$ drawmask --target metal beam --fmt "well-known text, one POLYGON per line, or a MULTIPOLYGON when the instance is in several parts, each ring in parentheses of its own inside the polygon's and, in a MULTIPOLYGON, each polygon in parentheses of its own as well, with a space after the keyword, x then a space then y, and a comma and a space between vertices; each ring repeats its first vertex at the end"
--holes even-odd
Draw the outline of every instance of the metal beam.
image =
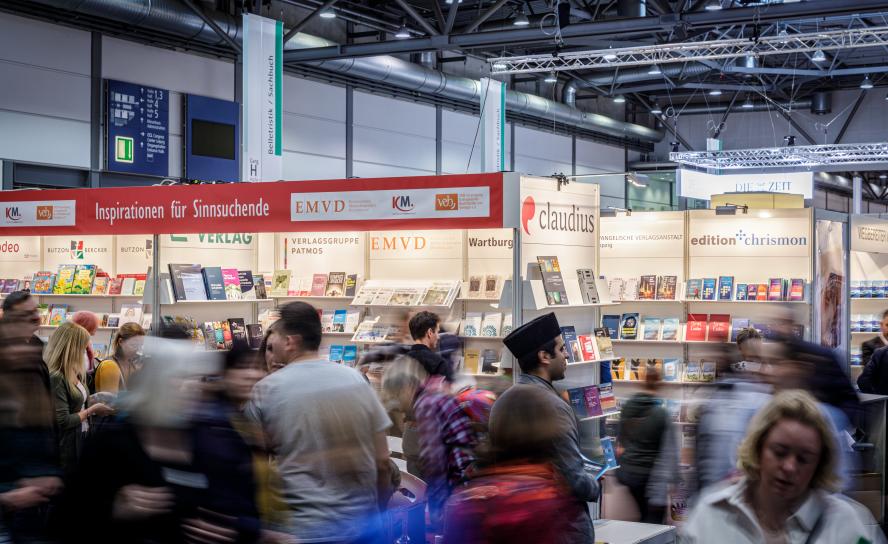
POLYGON ((431 0, 430 2, 432 5, 440 31, 445 32, 446 25, 446 21, 438 0, 431 0))
MULTIPOLYGON (((661 121, 662 125, 673 135, 680 144, 684 146, 686 150, 693 151, 692 147, 680 134, 675 127, 669 125, 667 118, 661 114, 660 116, 655 115, 656 118, 661 121)), ((650 111, 651 107, 649 103, 642 95, 634 94, 634 98, 648 111, 650 111)))
MULTIPOLYGON (((474 22, 464 29, 461 32, 467 34, 473 32, 482 24, 509 2, 509 0, 499 0, 478 17, 474 22)), ((459 4, 455 0, 453 5, 459 4)))
POLYGON ((776 111, 789 122, 789 123, 809 144, 813 145, 817 145, 815 140, 793 119, 789 113, 780 108, 776 108, 776 111))
POLYGON ((190 9, 238 54, 242 52, 241 46, 225 32, 209 17, 205 14, 201 8, 195 4, 193 0, 183 0, 184 4, 190 9))
POLYGON ((859 94, 848 116, 843 123, 840 130, 835 139, 834 144, 838 144, 840 143, 856 114, 867 93, 867 89, 862 89, 859 94))
POLYGON ((404 0, 394 0, 411 18, 413 18, 428 35, 433 36, 437 36, 441 34, 431 26, 426 19, 419 15, 417 11, 404 0))
POLYGON ((452 32, 455 22, 458 9, 460 2, 454 1, 450 6, 445 24, 445 27, 443 33, 448 35, 452 32))
POLYGON ((738 90, 734 94, 728 106, 715 130, 713 137, 717 139, 725 125, 725 123, 730 114, 737 99, 741 92, 742 91, 738 90))
POLYGON ((310 13, 286 33, 283 37, 283 43, 285 44, 294 36, 304 28, 308 23, 325 10, 330 8, 339 0, 327 0, 326 2, 310 13))

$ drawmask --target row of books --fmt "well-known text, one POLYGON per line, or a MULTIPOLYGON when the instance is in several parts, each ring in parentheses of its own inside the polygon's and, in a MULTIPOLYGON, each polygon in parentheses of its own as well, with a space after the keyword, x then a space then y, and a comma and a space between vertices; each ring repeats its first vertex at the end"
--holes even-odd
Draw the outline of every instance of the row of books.
POLYGON ((358 358, 358 349, 356 345, 337 345, 339 344, 329 346, 328 355, 328 361, 339 364, 343 364, 351 366, 355 366, 358 358))
POLYGON ((357 310, 345 310, 347 309, 328 310, 318 309, 321 319, 322 333, 354 333, 360 323, 362 311, 357 310))
POLYGON ((444 306, 448 307, 452 305, 460 290, 460 284, 458 280, 423 283, 412 282, 412 285, 397 286, 388 282, 375 281, 371 280, 364 283, 360 288, 352 301, 352 305, 363 306, 397 306, 404 307, 427 306, 444 306))
POLYGON ((676 300, 677 294, 677 276, 671 275, 643 275, 639 277, 624 278, 614 277, 607 281, 612 300, 617 301, 650 300, 676 300))
POLYGON ((627 361, 624 357, 611 363, 610 367, 612 379, 628 381, 644 381, 649 370, 656 370, 664 382, 678 382, 689 383, 712 382, 717 378, 717 366, 715 362, 703 361, 690 361, 684 364, 677 358, 666 359, 654 358, 631 358, 627 361))
POLYGON ((880 332, 881 314, 851 314, 851 332, 880 332))
POLYGON ((771 278, 767 283, 739 283, 735 284, 733 276, 720 276, 716 278, 688 279, 685 296, 685 300, 754 301, 803 301, 805 297, 805 289, 806 283, 804 279, 771 278))
POLYGON ((483 350, 468 348, 464 350, 462 365, 462 371, 469 374, 477 374, 481 373, 488 374, 495 374, 498 370, 495 364, 501 360, 501 351, 489 348, 483 350))
POLYGON ((352 341, 366 343, 380 343, 394 341, 400 341, 404 335, 403 327, 397 323, 381 319, 383 317, 378 315, 373 317, 364 319, 358 326, 352 338, 352 341))
POLYGON ((258 298, 266 298, 265 278, 261 275, 254 276, 252 271, 218 267, 203 267, 199 264, 168 264, 173 298, 175 301, 236 300, 254 300, 258 298))
POLYGON ((568 363, 573 363, 586 362, 606 359, 610 359, 615 357, 609 331, 604 327, 597 328, 592 331, 592 334, 578 335, 574 326, 565 326, 561 328, 562 335, 567 351, 567 359, 568 363))
POLYGON ((850 298, 888 298, 888 280, 852 280, 850 283, 850 298))
POLYGON ((504 314, 496 312, 480 313, 482 312, 467 312, 465 318, 460 325, 460 335, 467 337, 498 337, 508 335, 512 330, 512 313, 504 314))
MULTIPOLYGON (((51 271, 39 271, 29 280, 25 278, 20 285, 21 289, 30 286, 31 292, 35 294, 110 295, 143 295, 147 274, 120 274, 113 278, 96 266, 91 264, 60 265, 55 273, 51 271)), ((4 289, 10 289, 5 282, 4 289)))
POLYGON ((495 274, 488 274, 483 276, 479 275, 470 275, 468 283, 468 289, 465 296, 468 298, 476 299, 498 300, 500 296, 500 292, 502 287, 502 278, 495 274))
POLYGON ((176 315, 164 315, 160 318, 166 326, 177 326, 189 332, 193 341, 198 344, 203 345, 208 350, 224 350, 231 349, 235 342, 240 342, 252 348, 259 348, 263 337, 263 327, 259 324, 245 324, 245 320, 241 318, 229 318, 199 323, 191 317, 176 315))
POLYGON ((295 277, 292 270, 286 269, 284 270, 275 270, 272 275, 271 282, 268 292, 270 296, 276 297, 301 296, 324 297, 354 297, 358 281, 358 275, 344 272, 315 273, 310 277, 295 277))
POLYGON ((640 318, 639 313, 625 313, 621 315, 607 314, 602 316, 602 326, 608 329, 611 339, 632 340, 663 341, 679 341, 680 320, 676 318, 662 318, 648 317, 640 318))
MULTIPOLYGON (((137 303, 122 304, 119 313, 110 313, 100 314, 96 313, 100 327, 118 327, 131 322, 138 323, 144 327, 146 315, 150 325, 150 314, 143 314, 142 305, 137 303)), ((38 304, 38 310, 41 320, 41 325, 54 326, 58 326, 70 319, 75 312, 66 304, 38 304)))
POLYGON ((31 288, 32 279, 30 277, 25 279, 0 279, 0 294, 5 295, 20 290, 30 290, 31 288))
POLYGON ((575 413, 578 418, 599 417, 617 412, 617 402, 613 390, 612 384, 606 383, 599 385, 590 385, 567 390, 568 399, 575 413))
MULTIPOLYGON (((537 256, 537 263, 539 267, 548 306, 566 305, 570 304, 560 266, 557 256, 537 256)), ((596 277, 592 269, 577 269, 576 273, 583 304, 599 304, 599 295, 596 283, 596 277)))

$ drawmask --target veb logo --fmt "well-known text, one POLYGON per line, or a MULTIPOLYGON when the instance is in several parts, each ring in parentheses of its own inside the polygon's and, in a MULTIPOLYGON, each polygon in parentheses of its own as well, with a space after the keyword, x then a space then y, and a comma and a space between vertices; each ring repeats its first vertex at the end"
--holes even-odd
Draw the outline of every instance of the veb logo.
POLYGON ((436 194, 435 199, 435 211, 455 211, 459 209, 459 203, 458 194, 436 194))
POLYGON ((11 207, 6 207, 5 211, 5 215, 7 222, 11 222, 15 223, 21 221, 21 215, 17 206, 9 206, 11 207))
POLYGON ((72 259, 84 260, 84 241, 76 241, 72 240, 70 244, 70 255, 72 259))
POLYGON ((412 211, 415 207, 409 195, 403 195, 399 196, 392 196, 392 208, 402 212, 408 212, 412 211))
POLYGON ((521 212, 521 221, 524 232, 529 235, 529 222, 534 218, 536 209, 535 202, 532 196, 527 196, 523 202, 521 212))
POLYGON ((53 219, 53 206, 37 206, 36 211, 36 219, 39 221, 49 221, 53 219))

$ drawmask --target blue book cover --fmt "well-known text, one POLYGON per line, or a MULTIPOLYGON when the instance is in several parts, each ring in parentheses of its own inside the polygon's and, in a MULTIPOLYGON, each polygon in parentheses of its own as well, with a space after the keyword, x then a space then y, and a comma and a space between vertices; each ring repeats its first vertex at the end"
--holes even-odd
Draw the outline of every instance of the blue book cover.
POLYGON ((331 345, 329 349, 329 361, 331 362, 338 363, 342 362, 343 358, 344 346, 340 345, 331 345))
POLYGON ((345 345, 342 356, 342 363, 348 365, 353 366, 356 364, 357 356, 357 346, 353 345, 345 345))
POLYGON ((716 278, 704 278, 702 285, 702 300, 716 300, 716 278))
POLYGON ((720 276, 718 280, 718 300, 723 300, 728 301, 732 300, 733 292, 733 284, 734 280, 733 276, 720 276))
POLYGON ((209 300, 226 300, 221 267, 204 267, 202 270, 203 279, 208 297, 209 300))
POLYGON ((750 320, 743 318, 733 318, 732 321, 730 341, 735 343, 738 334, 741 330, 750 327, 750 320))
POLYGON ((747 284, 742 284, 738 283, 736 287, 736 300, 741 301, 747 300, 747 288, 748 290, 747 284))
POLYGON ((335 310, 334 312, 332 324, 332 332, 345 332, 345 325, 347 313, 348 312, 344 309, 340 310, 335 310))
POLYGON ((613 379, 611 368, 611 361, 600 361, 600 384, 612 383, 613 379))
POLYGON ((570 363, 582 361, 582 356, 578 353, 579 351, 578 338, 574 326, 565 326, 561 328, 562 337, 566 346, 567 356, 567 362, 570 363), (580 355, 579 358, 576 357, 580 355))
POLYGON ((679 381, 680 377, 679 366, 680 360, 676 358, 663 359, 663 375, 662 377, 664 382, 672 382, 679 381))
POLYGON ((602 326, 607 328, 609 335, 611 339, 619 339, 619 328, 621 315, 617 315, 607 314, 602 316, 602 326))
POLYGON ((697 300, 701 299, 702 280, 698 278, 699 279, 687 279, 687 287, 685 297, 686 300, 697 300))
POLYGON ((582 418, 588 417, 585 400, 585 393, 584 388, 576 388, 568 390, 568 394, 571 405, 577 417, 582 418))

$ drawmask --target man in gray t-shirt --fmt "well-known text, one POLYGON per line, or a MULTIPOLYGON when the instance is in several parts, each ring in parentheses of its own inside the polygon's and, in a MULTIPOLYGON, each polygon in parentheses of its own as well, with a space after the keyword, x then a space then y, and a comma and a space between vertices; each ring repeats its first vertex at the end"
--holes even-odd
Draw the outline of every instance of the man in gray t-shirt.
POLYGON ((260 381, 254 388, 253 397, 246 407, 246 414, 261 425, 275 454, 284 485, 283 495, 291 511, 290 517, 292 534, 302 542, 373 543, 379 529, 379 514, 385 497, 380 492, 390 481, 387 446, 385 432, 391 423, 382 405, 369 385, 356 370, 319 359, 317 351, 321 337, 321 327, 317 311, 308 304, 297 302, 282 307, 280 320, 273 325, 269 343, 276 362, 285 363, 285 367, 260 381))

